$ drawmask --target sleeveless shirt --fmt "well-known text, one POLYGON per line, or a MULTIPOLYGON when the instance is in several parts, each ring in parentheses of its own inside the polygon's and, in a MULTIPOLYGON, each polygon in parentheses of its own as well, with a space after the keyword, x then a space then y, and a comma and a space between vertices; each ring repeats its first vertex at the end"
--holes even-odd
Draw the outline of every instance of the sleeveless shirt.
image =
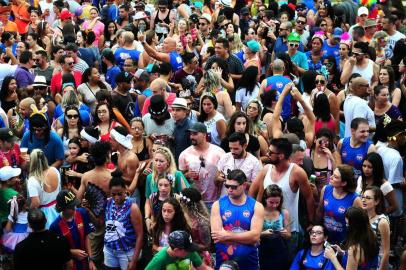
POLYGON ((342 163, 350 165, 354 167, 355 179, 357 179, 362 173, 362 167, 363 161, 368 152, 368 148, 372 143, 369 141, 367 141, 359 146, 361 147, 354 148, 350 145, 350 141, 351 137, 346 137, 348 138, 344 138, 342 144, 340 153, 342 158, 342 163))
POLYGON ((366 67, 362 69, 354 65, 352 72, 352 74, 357 73, 361 75, 361 77, 367 80, 369 84, 371 83, 371 79, 372 79, 374 73, 373 71, 374 63, 372 60, 368 59, 368 63, 366 67))

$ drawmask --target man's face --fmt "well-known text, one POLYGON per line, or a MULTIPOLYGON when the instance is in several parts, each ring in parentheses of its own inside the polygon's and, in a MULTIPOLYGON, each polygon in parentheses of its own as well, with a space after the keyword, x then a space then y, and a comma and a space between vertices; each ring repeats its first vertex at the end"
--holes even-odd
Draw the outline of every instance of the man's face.
POLYGON ((267 154, 269 159, 269 163, 274 165, 278 165, 281 162, 282 158, 282 154, 275 146, 271 145, 270 144, 269 150, 267 154))
POLYGON ((126 59, 123 65, 124 72, 125 71, 131 73, 135 72, 134 71, 134 69, 133 60, 131 58, 127 58, 129 59, 126 59))
POLYGON ((286 23, 282 23, 280 26, 279 31, 279 36, 284 38, 287 37, 290 32, 288 28, 286 23))
POLYGON ((291 162, 296 164, 300 166, 304 165, 303 164, 303 161, 305 156, 305 152, 303 151, 296 151, 291 157, 291 162))
POLYGON ((164 93, 165 89, 163 89, 158 85, 153 84, 150 88, 151 88, 152 95, 164 95, 165 91, 164 93))
POLYGON ((226 188, 228 194, 231 198, 236 199, 240 198, 244 193, 244 184, 239 184, 237 181, 233 180, 226 179, 224 187, 226 188))
POLYGON ((72 57, 68 57, 63 60, 65 60, 64 65, 63 67, 66 72, 72 72, 73 70, 74 65, 74 61, 72 57))
POLYGON ((119 17, 122 19, 126 19, 128 17, 128 13, 124 8, 120 8, 119 11, 119 17))
POLYGON ((187 110, 180 108, 172 108, 172 117, 176 123, 177 122, 180 121, 186 118, 187 114, 187 110))
POLYGON ((191 144, 195 146, 200 145, 206 140, 206 135, 205 133, 197 132, 190 132, 190 134, 191 144))
POLYGON ((37 66, 42 66, 44 64, 44 60, 42 56, 40 54, 36 54, 35 56, 34 54, 34 60, 37 66))
POLYGON ((45 135, 45 131, 46 127, 44 126, 37 126, 39 127, 34 127, 32 128, 34 133, 37 138, 43 138, 45 135))
POLYGON ((69 50, 66 50, 66 55, 73 58, 74 60, 77 56, 77 53, 73 51, 69 50))
POLYGON ((245 153, 245 151, 246 145, 241 145, 240 142, 236 141, 238 142, 229 142, 229 146, 230 152, 233 156, 234 159, 240 159, 244 157, 245 153))
POLYGON ((203 32, 207 31, 208 27, 209 24, 208 24, 207 20, 203 19, 199 19, 199 30, 203 32))
POLYGON ((356 62, 359 64, 363 62, 365 55, 360 48, 353 48, 353 52, 352 53, 356 59, 356 62))
POLYGON ((358 17, 360 23, 362 24, 366 22, 368 15, 364 14, 360 14, 362 15, 358 17))
POLYGON ((223 44, 221 43, 216 43, 215 46, 215 52, 216 56, 223 58, 225 57, 227 53, 227 49, 225 49, 223 44))
POLYGON ((368 140, 369 132, 369 128, 368 124, 362 123, 358 125, 357 129, 351 129, 352 136, 358 141, 363 143, 367 141, 368 140))
POLYGON ((389 21, 389 19, 385 18, 382 20, 382 26, 383 30, 385 30, 386 31, 391 29, 392 27, 392 25, 389 21))
POLYGON ((295 24, 296 30, 302 31, 304 28, 306 24, 306 18, 302 17, 298 17, 296 21, 296 26, 295 24))

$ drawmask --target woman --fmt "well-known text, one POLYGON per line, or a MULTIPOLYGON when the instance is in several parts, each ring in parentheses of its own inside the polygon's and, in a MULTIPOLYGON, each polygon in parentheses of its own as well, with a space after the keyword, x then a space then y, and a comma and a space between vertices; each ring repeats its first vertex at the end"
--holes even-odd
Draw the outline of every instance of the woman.
POLYGON ((80 186, 82 174, 86 172, 91 169, 89 162, 82 162, 79 157, 84 154, 84 150, 81 146, 81 140, 78 136, 73 138, 68 141, 68 156, 66 160, 70 166, 69 170, 65 171, 65 175, 68 177, 67 186, 68 189, 72 189, 76 193, 80 186), (72 160, 72 162, 68 161, 72 160))
POLYGON ((102 89, 112 91, 112 90, 110 85, 102 81, 98 69, 94 67, 90 67, 83 72, 82 79, 82 84, 78 86, 77 91, 81 96, 84 103, 91 108, 93 113, 96 105, 96 93, 102 89))
POLYGON ((95 35, 95 40, 92 44, 97 47, 102 48, 103 48, 101 43, 100 45, 99 42, 100 38, 104 32, 105 25, 101 21, 100 17, 99 16, 98 10, 96 7, 92 7, 89 11, 90 17, 89 15, 89 20, 85 21, 82 26, 83 30, 88 32, 90 31, 94 33, 95 35))
POLYGON ((246 113, 253 123, 254 134, 262 136, 264 138, 268 138, 267 133, 267 128, 265 124, 261 119, 262 111, 262 106, 258 99, 257 101, 255 98, 255 100, 251 100, 248 104, 246 108, 246 113))
MULTIPOLYGON (((225 119, 229 119, 234 110, 231 99, 229 93, 222 88, 221 83, 221 75, 222 71, 218 68, 219 69, 212 69, 208 70, 203 74, 204 86, 205 92, 207 92, 215 95, 217 102, 217 111, 223 115, 225 119)), ((205 93, 202 94, 205 95, 205 93)))
POLYGON ((52 28, 50 27, 48 22, 46 21, 40 21, 37 26, 36 32, 38 35, 38 39, 37 41, 38 45, 45 49, 49 54, 51 54, 52 48, 51 44, 51 40, 53 32, 52 28))
POLYGON ((389 116, 390 118, 395 119, 402 120, 402 116, 398 108, 393 104, 389 101, 389 96, 390 96, 388 87, 383 85, 379 85, 374 87, 374 98, 375 102, 374 111, 376 125, 377 125, 381 122, 384 121, 385 116, 389 116))
POLYGON ((103 48, 112 48, 117 42, 117 37, 116 33, 118 29, 118 28, 115 22, 113 21, 109 21, 105 24, 108 26, 104 28, 104 32, 103 35, 100 36, 100 42, 103 46, 103 48))
POLYGON ((178 201, 174 198, 167 198, 163 203, 158 215, 156 223, 154 224, 152 236, 153 238, 153 242, 152 251, 155 253, 159 251, 163 248, 169 246, 168 238, 170 233, 177 230, 182 230, 190 232, 189 226, 187 224, 184 214, 180 205, 178 201))
POLYGON ((319 195, 323 187, 329 183, 329 180, 333 174, 333 172, 336 168, 336 164, 335 160, 333 156, 334 148, 334 137, 333 133, 329 130, 325 128, 321 128, 316 134, 316 137, 313 149, 309 153, 313 163, 314 169, 314 173, 316 177, 315 182, 319 195))
POLYGON ((246 111, 248 104, 251 100, 258 99, 259 89, 260 86, 258 82, 258 68, 255 66, 249 66, 243 73, 242 78, 241 76, 240 86, 236 93, 235 97, 236 105, 236 111, 246 111))
POLYGON ((313 225, 310 229, 306 235, 306 237, 304 245, 304 249, 300 250, 296 255, 289 270, 313 269, 314 270, 333 270, 335 269, 330 260, 325 258, 325 247, 328 239, 327 235, 327 231, 324 225, 313 225))
POLYGON ((147 176, 146 180, 145 197, 149 198, 152 193, 158 191, 157 181, 160 177, 164 176, 168 177, 170 174, 173 179, 172 185, 174 193, 180 193, 184 188, 189 187, 189 184, 182 172, 178 171, 176 168, 176 164, 173 156, 170 150, 166 147, 161 147, 157 148, 153 155, 152 172, 147 176))
POLYGON ((332 90, 335 94, 338 94, 341 89, 343 89, 343 85, 341 84, 340 77, 340 73, 337 65, 336 58, 331 55, 326 57, 323 61, 323 65, 326 66, 328 73, 328 79, 327 88, 332 90))
POLYGON ((323 64, 323 61, 324 57, 322 48, 323 48, 324 37, 323 33, 315 33, 312 38, 311 41, 311 50, 307 52, 306 53, 309 70, 311 70, 320 71, 323 64))
POLYGON ((15 48, 16 58, 19 59, 19 56, 20 58, 22 52, 28 50, 28 44, 26 42, 20 41, 19 41, 16 46, 15 48))
POLYGON ((330 111, 329 101, 327 97, 324 93, 320 92, 321 93, 317 93, 314 102, 313 107, 313 111, 316 118, 315 127, 315 133, 316 133, 322 128, 326 128, 332 132, 334 134, 336 134, 336 124, 333 116, 332 115, 330 111))
POLYGON ((102 141, 107 141, 107 143, 110 139, 110 131, 117 126, 120 126, 120 123, 116 120, 115 115, 112 110, 112 107, 105 103, 98 103, 96 106, 95 110, 95 114, 94 123, 96 126, 100 131, 100 137, 102 141))
POLYGON ((363 192, 361 196, 362 204, 362 208, 367 212, 371 227, 375 234, 376 235, 379 248, 379 260, 378 264, 380 270, 384 270, 388 268, 389 261, 390 247, 390 229, 388 217, 385 214, 385 206, 384 197, 382 192, 379 187, 373 186, 366 188, 363 192))
MULTIPOLYGON (((263 106, 263 111, 262 109, 261 117, 262 121, 266 124, 267 128, 268 134, 272 134, 271 126, 273 114, 279 95, 279 93, 275 90, 272 90, 265 92, 260 95, 260 99, 263 106)), ((279 120, 283 121, 282 116, 279 120)))
POLYGON ((5 77, 4 77, 0 91, 0 96, 1 108, 6 112, 7 112, 12 108, 16 107, 17 106, 18 98, 16 90, 17 90, 17 82, 14 76, 7 76, 5 77))
POLYGON ((371 44, 372 47, 375 48, 376 56, 375 63, 380 66, 382 66, 386 64, 388 58, 389 52, 387 48, 387 45, 389 37, 387 33, 384 31, 379 31, 374 34, 371 44))
POLYGON ((185 48, 186 48, 187 40, 186 36, 189 30, 188 22, 184 19, 180 19, 177 23, 174 30, 174 33, 173 33, 169 33, 169 37, 172 34, 172 38, 174 38, 177 42, 181 42, 182 46, 185 48))
POLYGON ((61 181, 58 169, 48 166, 48 161, 43 151, 39 149, 34 149, 29 156, 30 163, 29 172, 29 178, 27 184, 27 191, 31 201, 30 208, 40 208, 44 213, 47 219, 46 227, 47 229, 58 215, 58 213, 55 208, 57 194, 58 194, 61 188, 61 181))
POLYGON ((394 212, 398 207, 394 190, 390 182, 384 179, 384 168, 382 159, 380 155, 373 152, 368 154, 363 161, 362 170, 362 175, 358 178, 356 192, 360 194, 368 187, 375 186, 381 189, 382 192, 386 201, 386 206, 385 210, 387 214, 394 212))
MULTIPOLYGON (((228 66, 227 62, 223 59, 219 57, 214 57, 213 61, 208 65, 204 66, 206 71, 210 69, 211 69, 219 73, 221 73, 220 80, 221 78, 221 84, 230 94, 234 89, 234 85, 233 80, 230 75, 228 66)), ((204 80, 200 80, 199 84, 197 88, 200 93, 204 91, 204 80)))
POLYGON ((241 41, 240 35, 237 33, 233 33, 228 39, 230 43, 230 52, 240 59, 243 63, 244 61, 244 57, 243 44, 241 41))
POLYGON ((104 256, 104 264, 110 269, 119 267, 122 270, 135 269, 135 265, 138 260, 141 251, 143 240, 142 216, 140 210, 137 205, 131 198, 126 195, 126 185, 121 172, 116 170, 112 173, 112 177, 109 183, 111 197, 107 199, 105 210, 105 225, 104 246, 103 250, 104 256))
POLYGON ((38 34, 34 32, 27 35, 26 41, 29 47, 29 50, 34 53, 39 50, 44 50, 44 48, 40 47, 37 42, 38 40, 38 34))
POLYGON ((345 212, 345 217, 348 221, 347 225, 348 231, 348 236, 344 244, 345 253, 338 245, 327 247, 325 253, 326 258, 330 259, 336 270, 368 270, 376 269, 377 265, 378 246, 374 232, 372 231, 367 213, 359 207, 351 207, 345 212), (344 255, 342 259, 342 266, 336 257, 336 251, 344 255))
POLYGON ((65 108, 64 116, 65 114, 63 125, 63 127, 57 130, 58 135, 61 137, 64 147, 65 154, 67 154, 69 150, 69 140, 75 137, 79 137, 83 126, 82 123, 79 110, 76 106, 69 106, 65 108))
POLYGON ((339 48, 339 60, 340 58, 339 65, 339 70, 342 71, 345 63, 349 58, 351 51, 352 46, 350 37, 348 33, 344 33, 341 37, 339 48))
POLYGON ((150 139, 144 136, 144 132, 145 126, 142 120, 142 118, 133 118, 130 123, 130 125, 132 130, 131 134, 133 135, 132 143, 133 147, 132 150, 137 156, 140 162, 141 161, 147 160, 150 158, 149 154, 151 150, 152 144, 150 139))
POLYGON ((85 37, 83 37, 87 34, 83 32, 85 31, 83 31, 81 30, 76 33, 76 40, 75 42, 77 46, 78 44, 78 47, 85 47, 85 37))
POLYGON ((389 92, 389 100, 394 106, 399 107, 400 102, 401 98, 401 92, 400 88, 396 87, 395 80, 395 74, 393 68, 390 66, 382 66, 379 72, 379 76, 378 85, 386 86, 388 88, 389 92))
POLYGON ((253 135, 253 131, 252 122, 250 118, 243 112, 235 112, 231 117, 228 123, 227 128, 226 136, 222 141, 220 145, 222 149, 226 152, 230 152, 228 137, 235 132, 239 132, 245 134, 247 141, 247 146, 246 151, 259 158, 260 152, 260 143, 256 136, 253 135))
POLYGON ((37 31, 37 27, 40 22, 40 17, 41 15, 39 10, 34 8, 31 8, 30 6, 30 21, 27 26, 26 31, 27 34, 36 33, 37 31))
POLYGON ((210 215, 202 199, 200 191, 195 188, 187 188, 182 190, 179 197, 180 203, 187 223, 191 230, 191 235, 193 239, 195 244, 199 247, 199 253, 203 259, 206 265, 212 265, 211 261, 211 257, 209 252, 211 243, 210 224, 210 215))
POLYGON ((262 202, 265 212, 263 228, 261 234, 261 240, 259 250, 259 258, 261 269, 287 269, 289 262, 288 242, 291 236, 290 225, 290 217, 289 213, 286 209, 282 209, 283 199, 283 194, 281 188, 276 185, 269 185, 264 191, 262 202))
POLYGON ((317 212, 317 217, 324 222, 327 229, 327 233, 330 243, 335 244, 339 244, 345 240, 347 235, 347 231, 345 223, 345 210, 352 206, 361 206, 361 201, 357 193, 355 193, 356 184, 354 178, 354 174, 353 167, 345 164, 337 166, 332 175, 329 184, 323 187, 320 194, 320 200, 317 212))
POLYGON ((209 93, 205 93, 201 98, 200 109, 200 114, 198 117, 198 121, 203 123, 206 125, 209 138, 211 143, 216 145, 220 145, 221 141, 225 136, 226 130, 226 122, 224 117, 221 113, 217 111, 218 106, 218 102, 216 98, 213 94, 209 93))

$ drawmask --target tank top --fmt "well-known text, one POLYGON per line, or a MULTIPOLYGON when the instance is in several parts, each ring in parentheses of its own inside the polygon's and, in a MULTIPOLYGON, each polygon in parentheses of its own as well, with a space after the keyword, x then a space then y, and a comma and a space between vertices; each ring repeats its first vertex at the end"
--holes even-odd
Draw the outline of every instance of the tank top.
POLYGON ((147 147, 146 139, 144 137, 143 140, 143 148, 139 153, 135 153, 137 156, 139 160, 139 161, 143 161, 149 159, 149 155, 147 147))
POLYGON ((167 15, 162 21, 159 17, 159 11, 158 11, 154 20, 155 26, 155 31, 157 34, 160 39, 164 34, 168 34, 168 29, 159 25, 161 23, 165 23, 169 25, 170 23, 170 15, 171 11, 169 10, 167 15))
MULTIPOLYGON (((234 205, 230 200, 228 196, 224 196, 219 201, 220 215, 222 218, 223 228, 234 233, 245 232, 250 230, 252 217, 253 217, 256 200, 247 196, 246 201, 243 205, 234 205)), ((249 245, 237 243, 216 243, 216 268, 217 270, 223 261, 230 260, 234 260, 240 265, 240 269, 255 270, 259 268, 259 262, 257 245, 249 245)))
POLYGON ((325 188, 323 197, 324 207, 324 224, 327 230, 328 241, 333 244, 340 244, 345 239, 347 232, 346 224, 345 219, 345 213, 347 209, 353 205, 354 200, 358 197, 357 193, 348 193, 344 198, 338 199, 334 197, 333 192, 334 187, 328 184, 325 188))
POLYGON ((362 77, 368 81, 368 83, 371 83, 371 80, 374 73, 373 71, 374 63, 372 60, 368 59, 368 63, 366 67, 362 69, 360 68, 356 65, 354 65, 352 72, 352 74, 357 73, 359 73, 361 76, 362 77))
POLYGON ((342 144, 340 153, 342 158, 342 163, 350 165, 354 167, 355 179, 357 179, 362 173, 362 167, 363 161, 368 152, 368 148, 372 143, 368 141, 364 143, 360 146, 356 148, 354 148, 350 145, 350 141, 351 137, 346 137, 348 138, 344 138, 342 144))
POLYGON ((317 134, 317 133, 320 129, 324 127, 328 129, 334 134, 335 134, 336 130, 336 126, 335 121, 332 115, 331 114, 330 120, 328 122, 324 122, 320 119, 317 119, 315 122, 315 134, 317 134))
POLYGON ((292 225, 291 226, 291 232, 299 232, 299 219, 298 215, 299 211, 299 192, 294 193, 291 189, 289 183, 290 175, 294 165, 295 164, 291 162, 288 169, 280 180, 276 182, 272 180, 271 176, 272 174, 273 165, 270 166, 265 176, 264 181, 264 189, 266 189, 269 185, 274 184, 278 185, 282 189, 283 193, 283 208, 288 210, 291 216, 292 225))
POLYGON ((283 223, 284 217, 282 212, 281 212, 277 220, 270 220, 264 219, 263 230, 263 231, 271 229, 274 231, 278 231, 283 229, 283 223))
POLYGON ((134 249, 135 244, 137 236, 135 231, 131 222, 131 212, 132 200, 127 196, 122 205, 116 205, 113 198, 109 198, 107 202, 105 214, 106 227, 104 239, 105 246, 113 250, 122 251, 128 251, 134 249))
POLYGON ((211 139, 211 143, 219 146, 221 143, 221 139, 218 132, 217 127, 217 122, 221 120, 224 120, 224 116, 221 113, 217 112, 216 112, 215 116, 211 119, 206 121, 204 121, 204 123, 207 129, 208 134, 211 139))
POLYGON ((175 51, 173 51, 169 53, 170 61, 170 63, 172 67, 173 72, 175 72, 183 68, 183 62, 182 57, 175 51))
POLYGON ((380 214, 371 224, 371 228, 375 234, 377 239, 377 241, 379 248, 379 255, 383 256, 383 252, 381 244, 382 239, 381 234, 378 227, 381 220, 382 219, 386 219, 389 223, 389 220, 387 216, 383 214, 380 214))

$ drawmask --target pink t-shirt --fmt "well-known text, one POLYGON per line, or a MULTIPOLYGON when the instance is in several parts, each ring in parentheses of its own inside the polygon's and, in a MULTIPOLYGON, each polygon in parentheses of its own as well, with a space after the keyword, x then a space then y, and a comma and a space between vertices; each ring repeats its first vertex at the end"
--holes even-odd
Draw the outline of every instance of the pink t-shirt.
POLYGON ((179 157, 179 169, 182 171, 187 171, 189 170, 199 172, 199 179, 194 181, 195 187, 202 193, 203 201, 206 202, 213 202, 217 200, 219 196, 219 189, 215 184, 215 180, 217 172, 217 164, 220 159, 225 153, 223 149, 215 145, 210 144, 209 148, 204 152, 198 152, 194 146, 190 146, 181 153, 179 157))
MULTIPOLYGON (((169 95, 166 100, 166 102, 168 106, 168 111, 171 112, 172 110, 172 108, 171 107, 176 97, 176 93, 169 93, 169 95)), ((142 116, 147 115, 145 114, 149 113, 148 109, 150 105, 150 101, 151 97, 148 97, 145 101, 142 110, 142 116)))
MULTIPOLYGON (((95 34, 95 40, 93 44, 94 46, 98 46, 99 39, 102 34, 103 36, 105 26, 102 22, 98 21, 97 21, 95 25, 92 29, 92 33, 93 31, 95 34)), ((83 23, 83 29, 87 30, 88 27, 90 23, 90 21, 88 20, 83 23)))

